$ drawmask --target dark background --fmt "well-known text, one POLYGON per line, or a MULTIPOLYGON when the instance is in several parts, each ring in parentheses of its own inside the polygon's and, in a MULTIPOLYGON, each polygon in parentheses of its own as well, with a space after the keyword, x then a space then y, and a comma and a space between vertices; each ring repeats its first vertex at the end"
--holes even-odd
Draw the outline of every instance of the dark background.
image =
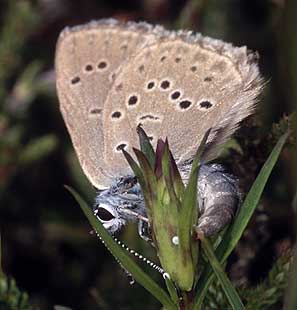
MULTIPOLYGON (((78 166, 69 138, 59 111, 54 82, 54 58, 56 41, 60 31, 66 26, 76 25, 95 19, 113 17, 122 20, 144 20, 151 23, 159 23, 171 29, 183 27, 239 45, 246 45, 260 54, 260 69, 267 83, 257 114, 246 121, 231 145, 220 160, 240 179, 243 192, 247 192, 287 121, 286 115, 293 110, 297 97, 297 6, 295 0, 236 0, 204 1, 160 0, 100 1, 90 0, 72 1, 68 0, 2 1, 0 3, 0 224, 3 247, 3 268, 6 274, 15 278, 20 289, 28 291, 31 304, 44 309, 51 309, 58 304, 78 309, 159 309, 158 305, 147 292, 136 284, 131 287, 128 279, 109 253, 95 236, 89 234, 90 227, 78 205, 62 185, 67 184, 78 190, 92 204, 95 193, 78 166)), ((252 220, 248 229, 228 265, 229 274, 236 284, 251 286, 257 284, 264 278, 276 259, 290 248, 294 233, 292 202, 296 187, 296 153, 288 146, 284 151, 271 177, 258 209, 252 220)), ((128 245, 156 261, 152 251, 137 235, 133 225, 121 233, 120 239, 125 241, 128 245)))

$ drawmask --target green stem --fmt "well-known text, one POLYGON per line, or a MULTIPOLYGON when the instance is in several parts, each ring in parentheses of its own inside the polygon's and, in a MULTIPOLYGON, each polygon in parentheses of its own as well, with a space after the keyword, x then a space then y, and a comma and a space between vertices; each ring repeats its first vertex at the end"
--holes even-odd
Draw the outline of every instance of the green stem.
POLYGON ((212 246, 208 240, 204 237, 203 237, 201 238, 200 238, 202 246, 203 249, 214 271, 218 278, 223 289, 230 304, 233 309, 238 310, 245 309, 245 308, 238 294, 233 286, 231 282, 225 273, 221 265, 215 255, 212 246))
POLYGON ((193 291, 188 292, 185 291, 181 292, 182 300, 182 302, 180 304, 180 310, 192 310, 193 308, 193 299, 194 301, 193 295, 193 291))

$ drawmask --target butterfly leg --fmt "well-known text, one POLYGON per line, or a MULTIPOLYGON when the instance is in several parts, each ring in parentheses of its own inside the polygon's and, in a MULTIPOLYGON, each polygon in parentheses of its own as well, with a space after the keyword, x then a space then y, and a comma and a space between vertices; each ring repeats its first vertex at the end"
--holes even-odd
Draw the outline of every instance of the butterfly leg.
POLYGON ((198 230, 206 236, 211 236, 222 230, 226 225, 230 223, 235 214, 240 200, 239 197, 240 196, 236 179, 231 175, 226 173, 221 165, 207 165, 201 166, 198 182, 198 199, 200 215, 198 222, 198 230))

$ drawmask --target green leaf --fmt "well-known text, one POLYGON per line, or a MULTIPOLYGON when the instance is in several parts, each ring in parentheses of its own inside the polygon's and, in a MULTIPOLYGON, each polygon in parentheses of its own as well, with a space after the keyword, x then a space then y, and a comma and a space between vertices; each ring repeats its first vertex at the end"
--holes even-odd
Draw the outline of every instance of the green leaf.
POLYGON ((166 273, 164 273, 163 277, 165 281, 167 289, 173 302, 177 305, 179 304, 179 296, 178 296, 176 288, 174 284, 170 278, 170 276, 166 273))
POLYGON ((158 139, 156 149, 156 154, 154 171, 156 178, 159 179, 162 177, 163 173, 162 162, 164 151, 165 146, 165 142, 161 139, 158 139))
POLYGON ((193 219, 195 222, 198 218, 197 197, 197 187, 199 167, 199 161, 205 147, 205 145, 211 129, 209 129, 204 136, 200 145, 197 151, 193 161, 190 175, 188 184, 184 192, 182 203, 182 207, 180 211, 179 226, 179 236, 180 250, 182 251, 191 252, 191 235, 193 224, 194 226, 193 219))
POLYGON ((144 178, 142 171, 139 166, 129 153, 127 152, 123 149, 122 151, 124 156, 131 168, 134 174, 137 178, 137 179, 141 186, 144 191, 145 187, 144 178))
POLYGON ((71 188, 67 186, 66 187, 74 197, 79 204, 82 210, 88 219, 90 223, 94 229, 99 235, 102 240, 106 246, 112 254, 127 271, 131 274, 134 279, 148 291, 167 309, 177 309, 176 305, 172 301, 167 293, 146 273, 134 262, 126 251, 122 247, 117 244, 109 233, 105 229, 101 223, 96 217, 86 203, 78 194, 78 193, 71 188))
POLYGON ((202 140, 198 148, 193 161, 191 170, 191 174, 195 172, 193 171, 198 167, 200 160, 201 157, 205 149, 207 140, 212 129, 213 128, 209 128, 204 135, 202 140))
POLYGON ((155 158, 156 156, 154 150, 150 141, 148 137, 145 132, 141 126, 137 126, 137 132, 139 136, 139 141, 141 149, 141 150, 146 156, 152 168, 155 166, 155 158))
MULTIPOLYGON (((242 235, 253 213, 257 206, 265 186, 273 168, 275 165, 288 136, 288 132, 281 137, 263 166, 252 186, 244 202, 235 218, 233 223, 226 232, 222 241, 215 252, 217 258, 222 263, 226 260, 238 242, 242 235)), ((209 263, 204 270, 197 284, 196 289, 195 300, 193 309, 199 310, 205 295, 214 275, 209 263)))
MULTIPOLYGON (((152 167, 151 167, 149 162, 144 153, 137 149, 133 148, 133 150, 136 156, 141 168, 142 172, 144 176, 144 182, 145 186, 143 188, 141 185, 145 198, 148 193, 150 196, 150 201, 154 200, 155 195, 157 187, 156 177, 155 176, 152 167)), ((150 205, 147 200, 147 207, 151 206, 150 205)))
POLYGON ((199 160, 202 153, 210 131, 209 129, 205 135, 198 149, 195 157, 193 161, 189 182, 186 188, 185 188, 179 213, 178 226, 178 241, 179 239, 177 264, 179 269, 183 270, 179 277, 179 286, 184 290, 188 291, 192 289, 195 276, 198 256, 198 241, 192 239, 192 229, 198 218, 197 197, 197 183, 199 168, 199 160))
POLYGON ((168 144, 167 139, 165 143, 160 139, 158 142, 158 152, 155 173, 159 176, 157 180, 156 199, 153 204, 153 208, 152 231, 155 237, 155 246, 162 266, 170 276, 172 281, 180 288, 182 285, 185 273, 183 268, 179 268, 181 260, 178 256, 178 248, 172 241, 172 237, 177 236, 178 226, 178 211, 180 202, 175 193, 170 175, 171 168, 168 144))
POLYGON ((179 198, 183 196, 185 188, 185 187, 178 169, 177 165, 171 152, 169 152, 170 159, 171 165, 171 177, 172 179, 175 192, 179 198))
POLYGON ((200 240, 201 240, 202 248, 203 249, 205 254, 209 261, 209 262, 218 278, 227 298, 229 301, 232 308, 236 310, 245 309, 245 308, 239 296, 236 291, 231 282, 228 278, 219 262, 214 253, 213 250, 211 243, 205 237, 201 237, 200 240))
POLYGON ((168 192, 171 201, 171 205, 174 206, 180 207, 180 201, 177 196, 177 193, 175 192, 173 176, 172 175, 172 164, 168 142, 166 139, 165 144, 164 152, 162 158, 162 171, 166 185, 166 188, 168 192))

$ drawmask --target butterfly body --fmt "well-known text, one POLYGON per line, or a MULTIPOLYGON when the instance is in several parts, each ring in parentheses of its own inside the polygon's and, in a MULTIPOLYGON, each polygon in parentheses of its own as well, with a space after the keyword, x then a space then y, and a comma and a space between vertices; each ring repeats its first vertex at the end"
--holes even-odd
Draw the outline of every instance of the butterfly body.
MULTIPOLYGON (((213 164, 211 165, 201 165, 198 180, 198 204, 200 217, 198 221, 198 229, 206 236, 214 235, 226 226, 231 220, 237 209, 239 201, 239 192, 236 179, 225 171, 221 165, 213 164)), ((96 198, 94 212, 103 224, 112 234, 118 231, 129 221, 137 221, 139 234, 144 240, 151 240, 150 233, 149 224, 146 217, 145 205, 143 195, 140 187, 135 177, 131 176, 127 176, 119 179, 108 189, 101 192, 96 198)), ((189 173, 189 167, 184 167, 182 175, 186 178, 189 173)))

